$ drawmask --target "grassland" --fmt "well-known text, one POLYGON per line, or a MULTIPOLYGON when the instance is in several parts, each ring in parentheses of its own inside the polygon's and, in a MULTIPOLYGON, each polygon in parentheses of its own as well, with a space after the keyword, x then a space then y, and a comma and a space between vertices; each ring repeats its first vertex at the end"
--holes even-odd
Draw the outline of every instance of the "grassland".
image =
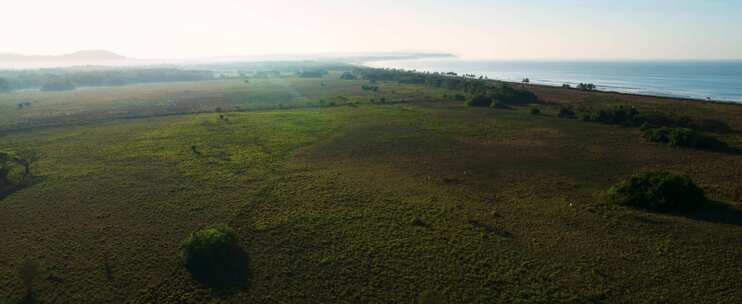
MULTIPOLYGON (((37 183, 0 200, 0 234, 5 237, 0 255, 0 296, 19 299, 24 291, 14 272, 25 258, 38 262, 43 272, 36 282, 36 296, 43 303, 246 303, 413 303, 421 293, 431 293, 443 303, 739 303, 742 299, 742 250, 742 155, 680 149, 643 142, 637 129, 556 118, 557 106, 539 105, 544 115, 529 115, 529 108, 498 109, 471 108, 440 97, 447 91, 381 82, 378 94, 360 89, 364 81, 340 81, 330 75, 322 79, 279 79, 142 85, 58 93, 19 93, 0 96, 0 126, 7 130, 33 128, 1 133, 0 150, 33 146, 45 156, 35 166, 37 183), (192 230, 215 223, 227 223, 237 231, 249 258, 249 281, 242 289, 213 291, 195 282, 179 262, 178 245, 192 230), (617 180, 643 170, 660 168, 691 176, 715 202, 695 213, 680 215, 655 214, 605 204, 605 190, 617 180), (31 109, 15 109, 17 99, 34 99, 31 109), (318 107, 320 100, 349 106, 318 107), (399 103, 370 103, 382 97, 399 103), (221 106, 225 120, 214 108, 221 106)), ((540 87, 530 88, 543 100, 559 104, 596 107, 617 104, 723 119, 736 130, 742 130, 742 107, 540 87)), ((733 146, 742 147, 742 134, 734 132, 720 136, 733 146)))

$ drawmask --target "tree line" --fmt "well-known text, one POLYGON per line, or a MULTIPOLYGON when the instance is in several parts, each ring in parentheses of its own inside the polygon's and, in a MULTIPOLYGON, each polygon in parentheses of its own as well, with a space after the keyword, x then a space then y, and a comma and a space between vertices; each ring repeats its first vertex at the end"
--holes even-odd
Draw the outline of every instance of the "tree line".
POLYGON ((186 70, 171 68, 155 68, 151 69, 128 69, 106 70, 62 70, 56 69, 42 70, 0 71, 0 92, 6 92, 23 89, 61 90, 84 86, 115 86, 139 83, 182 81, 192 81, 213 79, 213 72, 197 70, 186 70))

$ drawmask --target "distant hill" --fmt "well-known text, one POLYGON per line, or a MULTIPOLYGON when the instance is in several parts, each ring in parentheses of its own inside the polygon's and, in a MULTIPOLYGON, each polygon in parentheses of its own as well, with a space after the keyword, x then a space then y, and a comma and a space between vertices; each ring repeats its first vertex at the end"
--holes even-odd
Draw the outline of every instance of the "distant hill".
POLYGON ((0 54, 0 67, 23 68, 34 68, 63 66, 88 65, 121 65, 126 64, 131 60, 126 57, 107 50, 83 50, 72 53, 57 55, 36 55, 14 54, 0 54))
POLYGON ((168 65, 216 64, 275 61, 329 61, 343 63, 360 63, 372 61, 435 58, 456 58, 454 54, 435 52, 386 52, 356 53, 334 53, 279 55, 261 55, 239 56, 197 58, 189 59, 153 59, 131 58, 106 50, 85 50, 67 54, 53 55, 0 54, 0 69, 27 69, 50 68, 102 66, 108 67, 168 65))
POLYGON ((93 62, 104 61, 116 61, 127 60, 127 57, 115 53, 110 51, 102 50, 84 50, 68 54, 56 55, 34 55, 12 54, 0 54, 0 62, 8 63, 49 62, 85 62, 89 61, 93 62))

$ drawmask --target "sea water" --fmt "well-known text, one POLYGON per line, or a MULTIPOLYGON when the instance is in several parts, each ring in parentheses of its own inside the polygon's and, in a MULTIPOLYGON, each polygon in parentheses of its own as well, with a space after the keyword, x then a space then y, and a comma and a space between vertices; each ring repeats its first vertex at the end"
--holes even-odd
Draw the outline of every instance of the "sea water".
POLYGON ((365 62, 366 66, 433 72, 451 72, 471 74, 501 80, 518 82, 527 77, 531 83, 560 86, 566 84, 573 86, 580 83, 593 83, 601 90, 650 95, 738 102, 742 104, 742 61, 497 61, 450 59, 415 59, 365 62))

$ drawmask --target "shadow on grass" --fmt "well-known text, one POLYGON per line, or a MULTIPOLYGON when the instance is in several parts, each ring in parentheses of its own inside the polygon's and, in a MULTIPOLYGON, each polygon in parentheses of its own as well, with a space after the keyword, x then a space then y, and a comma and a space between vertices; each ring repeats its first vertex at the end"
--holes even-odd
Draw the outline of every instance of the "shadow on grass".
POLYGON ((38 299, 36 295, 33 293, 27 293, 26 295, 19 299, 20 298, 0 298, 0 304, 36 304, 41 303, 38 299))
POLYGON ((46 177, 40 176, 30 176, 22 181, 14 184, 9 185, 5 185, 4 187, 0 186, 0 201, 16 192, 28 187, 30 187, 43 181, 47 178, 46 177))
POLYGON ((717 152, 733 155, 742 155, 742 149, 735 147, 726 147, 726 148, 718 150, 717 152))
POLYGON ((716 201, 709 201, 706 205, 695 211, 681 215, 688 218, 700 221, 722 224, 726 224, 742 226, 742 210, 736 208, 725 203, 716 201))
POLYGON ((248 286, 249 280, 249 258, 247 254, 242 248, 238 247, 233 250, 229 255, 222 257, 220 261, 216 262, 211 269, 189 269, 193 278, 201 284, 213 290, 216 295, 228 295, 248 286))

